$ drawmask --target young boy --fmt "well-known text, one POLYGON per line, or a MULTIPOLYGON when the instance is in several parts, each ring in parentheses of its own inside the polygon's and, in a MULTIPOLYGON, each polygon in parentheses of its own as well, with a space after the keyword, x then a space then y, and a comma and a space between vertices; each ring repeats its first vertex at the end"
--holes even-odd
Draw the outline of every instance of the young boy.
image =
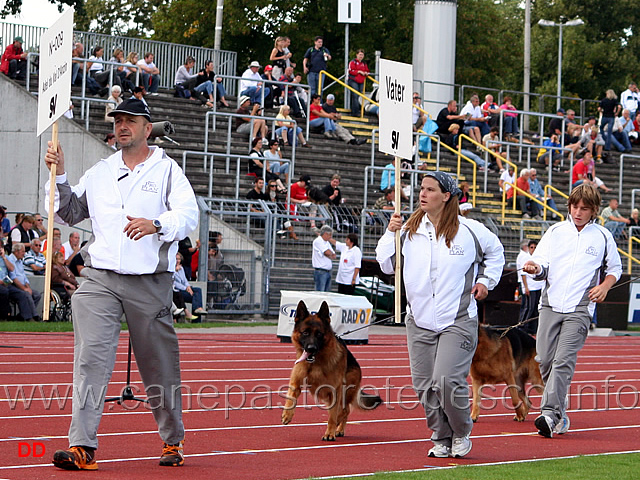
POLYGON ((575 369, 578 352, 584 344, 595 309, 595 304, 604 301, 609 290, 618 280, 622 272, 621 262, 614 239, 608 230, 594 222, 598 214, 601 198, 596 188, 588 183, 572 189, 568 202, 569 214, 566 221, 557 223, 548 229, 540 241, 531 259, 524 264, 524 271, 534 275, 535 280, 546 280, 541 299, 539 325, 537 333, 537 350, 542 377, 545 383, 541 406, 541 415, 534 421, 540 435, 551 438, 554 433, 561 434, 568 432, 570 422, 566 412, 568 391, 575 369))

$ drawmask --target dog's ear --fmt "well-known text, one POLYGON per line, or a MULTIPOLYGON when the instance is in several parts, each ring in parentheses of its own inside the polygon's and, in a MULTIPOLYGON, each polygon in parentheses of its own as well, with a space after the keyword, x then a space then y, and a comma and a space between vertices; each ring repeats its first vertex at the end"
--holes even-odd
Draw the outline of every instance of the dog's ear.
POLYGON ((295 322, 296 323, 301 320, 303 320, 309 316, 309 312, 305 303, 301 300, 298 305, 296 309, 295 322))
POLYGON ((316 316, 330 324, 331 320, 330 317, 330 313, 328 305, 324 300, 319 310, 316 315, 316 316))

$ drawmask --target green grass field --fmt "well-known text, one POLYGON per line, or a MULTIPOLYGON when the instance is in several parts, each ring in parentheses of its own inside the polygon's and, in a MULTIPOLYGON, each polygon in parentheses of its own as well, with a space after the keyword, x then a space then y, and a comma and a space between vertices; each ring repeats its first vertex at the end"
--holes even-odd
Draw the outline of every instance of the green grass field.
MULTIPOLYGON (((372 476, 365 477, 380 480, 504 480, 599 480, 605 479, 618 480, 634 480, 640 478, 640 453, 627 454, 584 456, 566 459, 511 463, 503 465, 491 465, 459 466, 445 469, 403 473, 378 473, 372 476)), ((343 480, 351 479, 355 480, 363 477, 339 477, 343 480)))

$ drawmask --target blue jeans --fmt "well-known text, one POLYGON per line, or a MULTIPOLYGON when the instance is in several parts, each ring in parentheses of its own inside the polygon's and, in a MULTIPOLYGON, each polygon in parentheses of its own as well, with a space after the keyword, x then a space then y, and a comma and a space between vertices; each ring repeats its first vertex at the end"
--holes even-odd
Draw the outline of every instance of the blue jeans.
POLYGON ((517 117, 505 116, 503 125, 505 134, 506 133, 515 135, 519 134, 518 121, 517 117))
POLYGON ((319 117, 309 122, 310 127, 314 127, 324 126, 324 132, 332 131, 336 129, 335 125, 332 119, 325 117, 319 117))
POLYGON ((610 151, 611 145, 612 133, 615 121, 615 117, 604 117, 603 115, 601 123, 601 130, 603 133, 605 144, 604 148, 606 151, 610 151), (609 125, 608 126, 605 132, 605 126, 609 125))
POLYGON ((315 290, 318 291, 331 292, 331 270, 326 270, 314 268, 314 274, 315 290))
POLYGON ((143 85, 149 93, 156 93, 158 89, 159 85, 159 74, 150 74, 142 72, 141 73, 143 85))
POLYGON ((466 157, 467 157, 476 162, 479 167, 483 167, 484 168, 486 164, 485 160, 476 154, 470 151, 461 148, 460 153, 466 157))
POLYGON ((302 127, 296 127, 295 136, 294 134, 294 130, 292 127, 288 127, 284 126, 286 127, 281 127, 277 128, 275 132, 277 137, 279 138, 283 136, 283 134, 286 135, 289 144, 293 144, 298 134, 302 133, 302 127))
POLYGON ((322 85, 318 85, 319 79, 319 73, 310 71, 307 75, 307 81, 310 88, 310 96, 316 93, 322 95, 322 85))
MULTIPOLYGON (((245 95, 251 98, 251 103, 260 103, 262 96, 262 88, 258 87, 250 87, 241 92, 241 96, 245 95)), ((267 86, 264 89, 264 98, 268 97, 270 90, 267 86)))
POLYGON ((632 149, 628 134, 625 132, 614 132, 611 141, 616 149, 621 152, 631 152, 632 149))
MULTIPOLYGON (((359 116, 361 108, 360 100, 360 96, 350 91, 351 99, 351 112, 353 116, 359 116)), ((358 83, 352 80, 348 80, 347 84, 354 89, 361 93, 363 93, 364 83, 358 83)))
POLYGON ((195 91, 200 92, 205 92, 209 95, 213 95, 213 86, 211 81, 207 80, 194 88, 195 91))
POLYGON ((268 161, 268 164, 270 168, 272 173, 279 174, 287 174, 288 176, 289 170, 289 166, 290 164, 286 162, 281 163, 277 161, 268 161))
POLYGON ((202 290, 198 287, 191 287, 193 291, 193 295, 189 294, 186 290, 181 290, 180 292, 186 304, 191 302, 193 311, 203 307, 202 298, 202 290))
POLYGON ((612 234, 615 240, 616 239, 621 235, 623 230, 625 226, 625 222, 610 221, 606 221, 604 225, 604 227, 608 229, 612 234))
POLYGON ((465 123, 465 130, 469 127, 478 127, 480 130, 482 136, 486 135, 491 131, 487 122, 472 121, 468 121, 466 122, 465 123))

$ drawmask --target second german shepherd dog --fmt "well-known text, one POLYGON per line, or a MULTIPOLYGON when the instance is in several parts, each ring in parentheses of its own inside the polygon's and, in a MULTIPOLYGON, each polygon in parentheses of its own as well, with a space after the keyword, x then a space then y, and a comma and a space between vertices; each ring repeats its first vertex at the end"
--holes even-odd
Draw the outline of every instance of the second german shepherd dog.
POLYGON ((509 389, 514 409, 516 413, 514 420, 523 422, 531 406, 530 401, 526 394, 526 385, 528 381, 541 395, 544 387, 538 363, 535 359, 536 353, 536 341, 532 336, 517 328, 508 330, 503 338, 500 331, 488 326, 478 325, 478 345, 471 364, 470 373, 472 379, 473 403, 471 417, 474 422, 479 418, 480 394, 480 388, 485 384, 491 384, 506 383, 509 389))
POLYGON ((360 385, 361 381, 361 370, 357 361, 340 338, 335 335, 331 326, 329 307, 325 301, 317 313, 311 316, 304 301, 300 301, 297 307, 292 338, 298 358, 292 370, 284 410, 282 414, 282 424, 289 424, 293 418, 296 403, 301 391, 301 386, 306 378, 306 385, 317 400, 325 404, 329 413, 328 423, 322 440, 335 441, 336 437, 344 436, 345 428, 351 408, 370 410, 375 408, 383 402, 379 395, 373 395, 362 392, 360 385))

